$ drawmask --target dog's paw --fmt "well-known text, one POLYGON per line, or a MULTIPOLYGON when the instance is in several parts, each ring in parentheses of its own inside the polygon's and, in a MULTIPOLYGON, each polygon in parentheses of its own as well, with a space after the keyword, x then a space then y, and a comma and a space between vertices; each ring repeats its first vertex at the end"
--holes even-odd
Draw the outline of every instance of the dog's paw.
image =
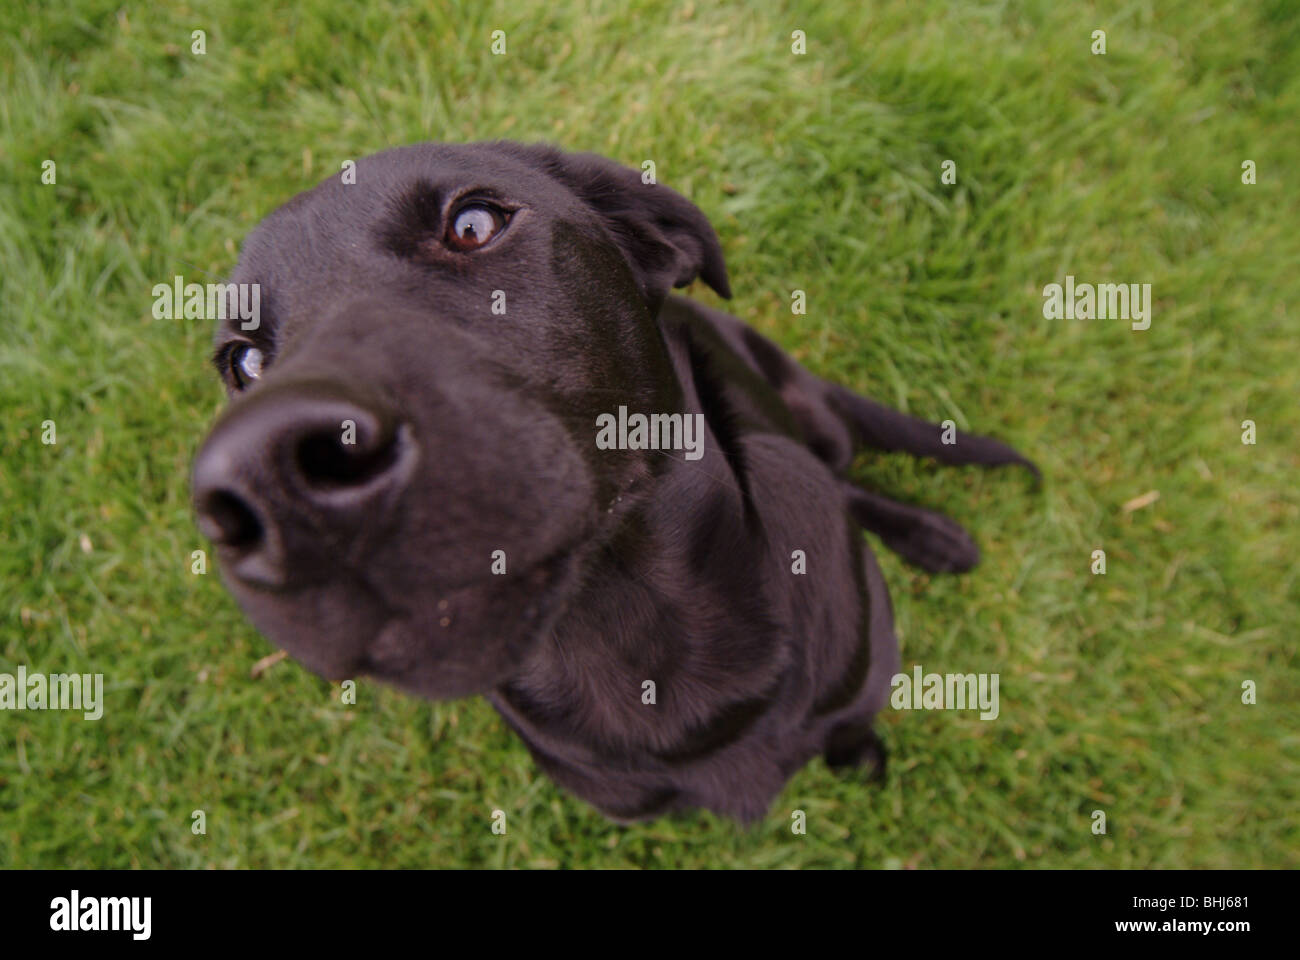
POLYGON ((978 545, 959 524, 943 515, 929 511, 920 512, 904 529, 882 535, 882 539, 895 552, 912 564, 930 572, 967 572, 978 563, 980 556, 978 545))
POLYGON ((823 754, 826 764, 837 772, 849 768, 862 768, 867 775, 868 780, 874 782, 884 782, 887 760, 887 750, 873 729, 869 725, 845 724, 834 729, 829 736, 823 754))

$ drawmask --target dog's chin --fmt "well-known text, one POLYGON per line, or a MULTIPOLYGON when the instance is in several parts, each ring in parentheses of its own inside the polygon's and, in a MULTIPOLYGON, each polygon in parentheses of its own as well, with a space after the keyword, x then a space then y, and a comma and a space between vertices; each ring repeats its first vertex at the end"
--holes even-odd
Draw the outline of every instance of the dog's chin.
POLYGON ((549 635, 566 608, 577 582, 574 556, 568 554, 535 568, 515 582, 499 584, 490 581, 468 585, 439 597, 433 608, 390 620, 370 647, 360 669, 363 674, 407 693, 431 699, 449 699, 487 692, 510 679, 536 645, 549 635))
POLYGON ((533 647, 554 628, 579 582, 577 553, 564 551, 515 577, 493 577, 445 590, 433 584, 396 591, 356 578, 314 585, 294 591, 266 591, 236 582, 227 583, 247 616, 266 637, 311 671, 333 682, 369 677, 413 695, 431 699, 450 699, 487 692, 510 678, 533 647))

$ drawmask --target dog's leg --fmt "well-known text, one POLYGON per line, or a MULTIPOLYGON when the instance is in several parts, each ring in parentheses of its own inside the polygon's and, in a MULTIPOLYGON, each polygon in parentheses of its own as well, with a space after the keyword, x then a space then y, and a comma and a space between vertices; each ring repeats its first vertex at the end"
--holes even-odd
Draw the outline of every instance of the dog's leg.
MULTIPOLYGON (((777 346, 734 317, 688 301, 672 300, 667 311, 680 322, 712 330, 722 342, 779 393, 810 449, 843 478, 848 475, 855 449, 865 446, 888 452, 897 451, 932 457, 943 464, 1022 465, 1039 477, 1038 467, 1008 445, 988 437, 954 431, 945 437, 945 427, 894 410, 811 374, 777 346)), ((892 500, 845 482, 851 512, 860 525, 882 537, 886 544, 908 561, 930 572, 963 572, 978 563, 979 549, 960 525, 936 512, 892 500)))
POLYGON ((834 384, 827 384, 831 388, 826 401, 851 427, 861 444, 883 451, 900 451, 919 456, 929 456, 946 465, 976 464, 986 466, 1014 464, 1024 466, 1040 477, 1037 466, 1008 445, 989 437, 952 430, 949 438, 944 437, 945 427, 905 414, 834 384))
POLYGON ((869 770, 869 780, 883 782, 886 773, 887 751, 869 721, 849 721, 834 727, 827 737, 823 755, 828 766, 835 770, 851 767, 863 767, 869 770))
POLYGON ((1021 465, 1040 475, 1036 466, 1008 445, 988 437, 954 431, 947 437, 943 426, 907 415, 811 374, 773 342, 734 317, 685 299, 671 298, 666 314, 688 324, 712 329, 731 350, 778 392, 799 426, 810 449, 841 475, 847 473, 856 447, 867 446, 883 451, 899 451, 933 458, 944 464, 1021 465))
POLYGON ((979 558, 979 550, 974 541, 958 523, 934 511, 898 502, 844 482, 851 513, 862 527, 880 536, 887 546, 910 563, 931 572, 964 572, 975 566, 979 558))

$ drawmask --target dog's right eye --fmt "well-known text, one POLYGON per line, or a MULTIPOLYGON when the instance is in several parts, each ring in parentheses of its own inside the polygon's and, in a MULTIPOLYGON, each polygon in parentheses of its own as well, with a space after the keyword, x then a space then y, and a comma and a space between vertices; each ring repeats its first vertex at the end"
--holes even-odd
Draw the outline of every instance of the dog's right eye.
POLYGON ((229 364, 232 376, 238 388, 242 390, 252 382, 260 378, 263 364, 263 355, 261 350, 249 344, 242 344, 233 348, 229 354, 229 364))

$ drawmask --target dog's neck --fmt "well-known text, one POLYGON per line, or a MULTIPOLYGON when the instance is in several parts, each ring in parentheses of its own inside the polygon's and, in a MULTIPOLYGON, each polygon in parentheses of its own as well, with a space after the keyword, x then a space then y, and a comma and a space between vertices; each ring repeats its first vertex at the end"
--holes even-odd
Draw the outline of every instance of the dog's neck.
POLYGON ((494 700, 515 726, 538 746, 548 738, 585 745, 598 753, 678 745, 715 719, 720 702, 741 703, 768 695, 784 668, 780 625, 789 613, 770 609, 771 551, 748 493, 742 456, 715 398, 703 398, 688 366, 683 372, 686 415, 704 414, 707 427, 702 457, 688 462, 680 451, 655 451, 678 461, 640 490, 627 493, 615 531, 587 561, 583 587, 571 600, 552 631, 541 640, 512 679, 497 690, 494 700))

